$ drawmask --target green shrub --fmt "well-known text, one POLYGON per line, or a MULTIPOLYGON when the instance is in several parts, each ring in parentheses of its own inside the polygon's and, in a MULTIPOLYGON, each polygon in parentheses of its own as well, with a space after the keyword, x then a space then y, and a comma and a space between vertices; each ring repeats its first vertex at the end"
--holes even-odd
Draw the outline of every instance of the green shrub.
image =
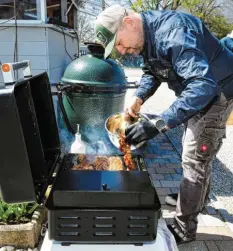
POLYGON ((8 204, 4 202, 0 199, 0 224, 17 224, 29 222, 33 213, 37 207, 38 205, 35 203, 13 204, 8 204))

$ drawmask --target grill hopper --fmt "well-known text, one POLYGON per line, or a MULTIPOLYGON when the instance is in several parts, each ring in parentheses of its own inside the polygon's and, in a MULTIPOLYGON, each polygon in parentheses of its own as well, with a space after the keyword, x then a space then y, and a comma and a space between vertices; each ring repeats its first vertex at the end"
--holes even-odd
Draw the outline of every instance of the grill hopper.
MULTIPOLYGON (((119 168, 125 171, 114 171, 102 170, 101 166, 98 166, 99 170, 95 170, 96 169, 94 165, 94 170, 87 170, 82 171, 73 169, 77 164, 81 165, 76 155, 67 155, 64 159, 60 172, 53 187, 53 191, 51 194, 50 206, 61 207, 95 208, 101 207, 104 208, 130 208, 134 207, 139 208, 153 208, 160 205, 158 203, 158 198, 155 194, 155 191, 151 183, 147 172, 144 172, 145 166, 143 158, 138 155, 133 157, 137 167, 137 170, 133 171, 126 171, 126 167, 119 165, 119 168)), ((116 158, 121 160, 123 156, 90 156, 88 157, 93 160, 86 166, 91 166, 92 163, 95 163, 97 158, 108 159, 116 158)))

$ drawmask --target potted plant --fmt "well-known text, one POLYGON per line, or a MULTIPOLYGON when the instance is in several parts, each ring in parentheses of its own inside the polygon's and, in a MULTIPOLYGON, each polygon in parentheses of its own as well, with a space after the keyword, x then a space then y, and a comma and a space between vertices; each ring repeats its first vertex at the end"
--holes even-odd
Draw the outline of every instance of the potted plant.
POLYGON ((45 219, 46 212, 45 208, 41 207, 36 203, 13 204, 11 205, 4 203, 0 198, 0 246, 14 246, 18 248, 34 248, 38 241, 43 223, 45 219))

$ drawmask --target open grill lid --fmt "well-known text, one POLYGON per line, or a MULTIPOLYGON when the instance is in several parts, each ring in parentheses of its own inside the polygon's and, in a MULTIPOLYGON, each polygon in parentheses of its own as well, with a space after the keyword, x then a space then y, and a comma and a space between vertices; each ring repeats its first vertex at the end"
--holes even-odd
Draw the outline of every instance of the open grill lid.
POLYGON ((0 147, 0 196, 6 203, 15 203, 36 201, 40 202, 41 196, 43 196, 43 190, 46 189, 49 178, 60 153, 60 144, 53 103, 51 93, 49 80, 47 74, 43 73, 0 90, 0 113, 2 117, 0 125, 0 136, 1 140, 0 147))

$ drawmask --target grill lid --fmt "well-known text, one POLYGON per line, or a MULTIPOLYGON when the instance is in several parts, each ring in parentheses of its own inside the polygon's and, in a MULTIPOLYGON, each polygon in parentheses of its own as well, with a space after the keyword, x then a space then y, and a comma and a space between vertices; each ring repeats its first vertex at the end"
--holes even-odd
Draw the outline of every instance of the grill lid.
POLYGON ((62 80, 62 84, 69 85, 82 84, 86 85, 91 86, 95 85, 101 87, 122 86, 126 85, 126 78, 123 70, 121 66, 114 60, 110 59, 104 60, 103 55, 104 51, 100 45, 94 44, 88 44, 88 48, 91 54, 82 57, 75 60, 69 64, 64 73, 62 80))
POLYGON ((40 201, 55 165, 60 154, 60 145, 54 110, 49 81, 46 72, 0 90, 0 113, 3 117, 0 124, 0 136, 1 140, 0 147, 0 196, 6 203, 18 203, 25 202, 40 201))

